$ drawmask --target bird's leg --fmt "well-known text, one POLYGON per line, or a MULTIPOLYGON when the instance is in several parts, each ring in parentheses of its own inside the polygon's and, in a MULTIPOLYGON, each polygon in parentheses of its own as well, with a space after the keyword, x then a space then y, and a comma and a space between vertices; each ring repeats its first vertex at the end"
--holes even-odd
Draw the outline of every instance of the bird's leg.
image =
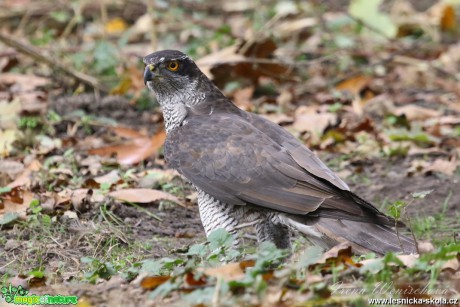
POLYGON ((216 200, 211 196, 199 190, 198 193, 198 203, 201 220, 207 236, 216 229, 222 228, 234 236, 235 240, 233 244, 234 247, 239 247, 240 243, 237 234, 237 226, 239 222, 238 210, 234 208, 234 206, 226 204, 216 200))
POLYGON ((255 225, 256 230, 258 239, 259 243, 260 242, 268 241, 274 243, 278 248, 283 249, 290 249, 290 231, 288 227, 280 223, 274 223, 267 215, 267 218, 263 220, 259 223, 255 225))

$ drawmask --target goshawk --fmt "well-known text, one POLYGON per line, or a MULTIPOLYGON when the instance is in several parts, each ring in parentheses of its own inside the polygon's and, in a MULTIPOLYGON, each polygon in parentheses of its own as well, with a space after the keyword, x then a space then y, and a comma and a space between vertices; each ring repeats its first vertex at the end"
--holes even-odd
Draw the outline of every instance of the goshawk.
POLYGON ((154 91, 163 111, 167 135, 164 147, 165 158, 168 164, 191 182, 198 192, 198 203, 200 215, 206 234, 218 228, 223 228, 235 235, 240 224, 253 221, 259 241, 270 241, 280 248, 288 248, 290 244, 290 230, 295 229, 306 235, 313 243, 327 248, 344 241, 350 242, 357 253, 372 251, 381 254, 390 251, 416 253, 415 243, 411 238, 397 234, 394 229, 395 221, 350 191, 349 187, 313 153, 283 128, 256 114, 245 112, 237 107, 207 78, 187 55, 175 50, 162 50, 144 57, 145 68, 144 80, 149 89, 154 91))

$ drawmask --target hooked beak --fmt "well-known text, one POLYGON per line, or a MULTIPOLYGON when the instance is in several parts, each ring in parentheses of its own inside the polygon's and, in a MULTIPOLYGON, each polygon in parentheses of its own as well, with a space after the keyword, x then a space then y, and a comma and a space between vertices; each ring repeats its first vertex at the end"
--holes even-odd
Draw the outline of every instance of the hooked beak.
POLYGON ((153 81, 154 77, 158 74, 155 74, 154 70, 155 68, 153 64, 148 64, 150 65, 147 65, 144 71, 144 84, 147 85, 145 84, 149 81, 153 81))

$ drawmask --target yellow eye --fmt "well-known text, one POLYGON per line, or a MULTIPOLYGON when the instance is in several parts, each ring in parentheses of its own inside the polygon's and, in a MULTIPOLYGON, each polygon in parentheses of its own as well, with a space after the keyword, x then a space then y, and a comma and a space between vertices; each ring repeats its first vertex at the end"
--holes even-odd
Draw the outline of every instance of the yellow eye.
POLYGON ((167 69, 171 71, 177 71, 179 68, 179 63, 176 61, 172 61, 167 64, 167 69))

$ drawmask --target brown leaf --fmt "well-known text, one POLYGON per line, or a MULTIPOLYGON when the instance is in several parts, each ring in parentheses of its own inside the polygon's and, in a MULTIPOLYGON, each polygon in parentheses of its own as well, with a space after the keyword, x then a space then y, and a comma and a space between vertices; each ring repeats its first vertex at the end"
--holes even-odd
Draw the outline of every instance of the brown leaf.
POLYGON ((144 277, 140 282, 140 286, 144 289, 151 290, 163 284, 168 281, 171 277, 169 276, 147 276, 149 277, 144 277))
POLYGON ((413 173, 422 173, 437 172, 445 174, 451 176, 459 165, 458 161, 455 159, 447 160, 439 158, 431 162, 423 160, 414 160, 411 162, 411 166, 408 170, 408 173, 412 174, 413 173))
POLYGON ((435 249, 432 243, 428 241, 424 241, 420 240, 417 242, 418 248, 418 252, 419 250, 420 254, 429 253, 433 252, 435 249))
POLYGON ((241 263, 230 263, 228 264, 214 268, 208 268, 204 269, 204 273, 207 275, 212 276, 217 278, 221 278, 227 282, 231 281, 242 280, 245 276, 245 267, 241 265, 239 264, 241 263))
MULTIPOLYGON (((16 128, 18 120, 19 114, 21 111, 21 103, 19 99, 16 98, 11 101, 4 100, 0 99, 0 110, 2 110, 0 117, 0 129, 9 128, 16 128)), ((3 146, 4 141, 2 141, 2 134, 0 130, 0 146, 2 146, 0 150, 4 150, 4 144, 3 146)))
POLYGON ((184 277, 184 279, 187 285, 194 287, 196 287, 203 286, 207 284, 207 280, 205 276, 200 276, 200 278, 196 279, 195 276, 196 275, 192 272, 188 272, 184 277))
POLYGON ((451 5, 445 5, 444 9, 443 9, 439 25, 442 31, 455 31, 457 26, 456 21, 456 16, 454 7, 451 5))
POLYGON ((279 125, 282 124, 286 124, 293 123, 294 121, 293 117, 289 116, 284 113, 271 113, 267 114, 261 114, 259 115, 279 125))
POLYGON ((300 132, 308 132, 312 133, 312 137, 318 140, 320 136, 322 136, 327 127, 335 125, 337 122, 337 115, 334 113, 317 113, 316 108, 312 107, 305 107, 303 106, 296 109, 295 118, 293 125, 294 129, 300 132))
POLYGON ((14 181, 7 185, 7 186, 12 188, 21 186, 25 186, 26 187, 30 185, 31 181, 32 174, 40 170, 42 166, 40 162, 37 160, 33 160, 32 162, 27 165, 25 169, 14 181))
POLYGON ((76 211, 81 212, 88 212, 91 207, 92 203, 101 202, 104 200, 104 196, 98 193, 94 193, 92 189, 77 189, 72 191, 68 190, 65 190, 66 194, 64 195, 70 195, 71 202, 76 211))
POLYGON ((430 170, 434 172, 438 172, 443 173, 447 175, 453 175, 453 174, 459 165, 459 163, 454 157, 450 160, 445 160, 441 158, 439 158, 434 161, 432 165, 428 167, 428 170, 430 170))
POLYGON ((4 159, 6 160, 0 160, 0 173, 5 173, 12 178, 13 178, 24 170, 24 165, 21 163, 16 161, 10 160, 8 160, 4 159))
POLYGON ((282 38, 291 37, 294 35, 298 35, 305 32, 310 32, 311 30, 318 22, 317 18, 311 17, 306 17, 304 18, 291 20, 289 19, 278 24, 275 28, 273 33, 282 38))
POLYGON ((106 23, 104 27, 107 34, 114 35, 120 34, 126 30, 128 26, 126 22, 121 18, 119 17, 117 17, 110 20, 106 23))
POLYGON ((0 85, 5 87, 9 87, 14 85, 19 88, 15 88, 15 92, 30 92, 34 90, 39 87, 42 87, 51 82, 50 80, 45 78, 30 74, 29 75, 16 73, 2 73, 0 76, 0 85))
POLYGON ((458 116, 440 116, 442 117, 431 118, 426 120, 423 125, 425 126, 423 127, 429 127, 437 125, 459 125, 460 123, 460 117, 458 116))
POLYGON ((345 80, 336 85, 336 89, 342 91, 348 91, 354 95, 359 97, 360 92, 368 85, 371 80, 372 79, 368 76, 360 75, 345 80))
POLYGON ((163 144, 166 137, 166 133, 163 129, 152 137, 138 137, 128 141, 124 144, 108 146, 96 149, 89 150, 89 153, 104 156, 110 156, 113 154, 117 154, 117 160, 120 164, 127 165, 131 165, 136 164, 142 161, 156 153, 163 144))
POLYGON ((31 201, 35 199, 35 195, 29 191, 22 191, 19 187, 15 187, 12 191, 8 193, 4 193, 0 195, 1 202, 0 203, 0 221, 6 213, 11 212, 17 213, 21 219, 25 219, 27 210, 31 201))
POLYGON ((448 270, 454 272, 455 272, 459 271, 460 267, 460 264, 458 259, 457 258, 454 258, 450 259, 444 263, 441 269, 444 271, 444 270, 448 270))
POLYGON ((100 184, 107 183, 111 183, 112 184, 118 182, 121 178, 118 172, 118 170, 112 170, 112 171, 104 175, 96 177, 93 178, 95 182, 99 183, 100 184))
POLYGON ((362 264, 354 262, 351 257, 352 257, 352 248, 349 242, 344 242, 335 246, 323 254, 320 260, 318 260, 316 264, 312 265, 312 267, 319 265, 321 265, 321 270, 324 272, 330 271, 334 267, 336 267, 341 264, 344 264, 348 266, 361 267, 362 264))
POLYGON ((248 87, 236 90, 233 94, 233 100, 236 105, 240 108, 248 111, 252 109, 253 105, 251 101, 254 91, 254 86, 250 86, 248 87))
POLYGON ((266 39, 267 40, 252 41, 246 46, 247 42, 243 42, 239 45, 230 46, 219 51, 206 56, 196 61, 197 64, 203 72, 217 84, 221 85, 228 81, 230 76, 237 76, 252 80, 255 84, 259 78, 264 76, 276 79, 288 78, 289 69, 286 65, 279 61, 272 59, 271 56, 276 47, 272 40, 266 39))
POLYGON ((130 139, 141 138, 146 137, 147 135, 141 131, 130 128, 128 127, 119 126, 111 128, 112 131, 119 136, 122 137, 130 139))
POLYGON ((408 105, 407 105, 400 107, 396 108, 395 107, 394 114, 398 116, 405 115, 406 117, 409 121, 418 120, 423 120, 431 118, 438 118, 441 114, 439 111, 422 107, 412 104, 408 105))
POLYGON ((147 189, 126 189, 110 192, 108 195, 116 199, 128 202, 139 203, 149 203, 154 202, 160 200, 168 200, 178 204, 184 206, 182 202, 175 196, 166 192, 157 190, 147 189))

